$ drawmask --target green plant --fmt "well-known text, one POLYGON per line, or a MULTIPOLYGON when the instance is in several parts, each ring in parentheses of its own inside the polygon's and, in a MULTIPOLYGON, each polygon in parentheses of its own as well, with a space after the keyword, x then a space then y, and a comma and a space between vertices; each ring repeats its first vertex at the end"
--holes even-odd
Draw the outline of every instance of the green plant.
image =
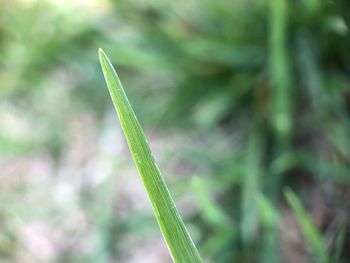
POLYGON ((99 54, 100 61, 110 94, 115 107, 130 150, 142 179, 146 189, 149 198, 153 207, 156 217, 173 259, 176 262, 200 262, 202 261, 196 248, 176 208, 173 200, 156 164, 150 148, 143 131, 138 121, 128 100, 118 76, 109 60, 101 48, 99 54))
MULTIPOLYGON (((350 23, 349 0, 304 1, 271 0, 225 1, 207 0, 201 1, 117 0, 95 1, 97 8, 82 1, 38 1, 4 0, 0 8, 0 159, 1 174, 0 188, 2 203, 1 213, 0 253, 1 261, 15 261, 18 254, 22 254, 25 247, 14 245, 20 241, 20 232, 13 224, 15 218, 26 215, 22 222, 31 223, 35 209, 28 213, 22 209, 24 195, 37 192, 21 180, 12 189, 7 182, 19 179, 22 165, 44 162, 46 179, 55 178, 52 185, 37 190, 55 192, 57 175, 69 171, 90 171, 77 176, 58 177, 60 181, 74 188, 74 198, 80 203, 58 209, 53 202, 51 208, 58 212, 45 215, 45 221, 57 221, 67 217, 67 209, 76 210, 92 224, 77 230, 74 220, 64 220, 80 237, 74 244, 92 249, 84 256, 75 245, 59 256, 63 262, 88 262, 127 261, 131 255, 124 245, 129 236, 137 234, 138 240, 143 238, 143 231, 152 236, 155 224, 147 224, 149 215, 132 207, 121 219, 118 203, 120 193, 113 184, 108 197, 109 182, 96 185, 90 178, 96 163, 110 163, 109 155, 89 155, 85 148, 77 147, 76 143, 87 137, 85 145, 99 146, 113 132, 113 125, 109 125, 110 111, 108 94, 99 88, 105 83, 102 74, 94 74, 101 68, 95 52, 97 46, 103 46, 112 61, 116 61, 133 108, 144 127, 151 126, 153 131, 168 141, 159 156, 171 161, 163 164, 171 181, 172 194, 183 201, 194 195, 196 204, 184 220, 194 227, 203 256, 217 263, 272 263, 293 261, 283 251, 292 251, 280 236, 288 235, 291 228, 278 228, 290 214, 282 197, 285 186, 305 194, 299 198, 302 205, 325 214, 318 230, 327 246, 329 261, 339 263, 349 261, 349 234, 350 139, 350 23), (71 149, 84 156, 82 163, 71 162, 71 149), (269 218, 274 208, 279 218, 269 218), (329 210, 316 209, 323 202, 329 210), (81 116, 87 117, 89 123, 81 123, 81 116), (314 193, 314 189, 323 199, 313 198, 314 193), (11 237, 11 242, 4 242, 2 237, 11 237), (195 174, 193 189, 188 188, 195 174), (75 164, 67 169, 67 163, 75 164)), ((298 247, 304 246, 304 237, 294 243, 298 247)), ((25 165, 26 183, 29 170, 25 165)), ((62 225, 58 230, 67 233, 62 225)), ((118 182, 110 173, 111 181, 118 182)), ((98 168, 105 176, 109 173, 98 168)), ((138 250, 136 243, 132 250, 138 250)))
POLYGON ((284 193, 289 204, 292 208, 297 221, 304 236, 312 252, 313 256, 317 262, 324 263, 328 262, 328 256, 327 249, 321 234, 319 230, 309 215, 305 210, 301 202, 295 193, 291 189, 286 189, 284 193))

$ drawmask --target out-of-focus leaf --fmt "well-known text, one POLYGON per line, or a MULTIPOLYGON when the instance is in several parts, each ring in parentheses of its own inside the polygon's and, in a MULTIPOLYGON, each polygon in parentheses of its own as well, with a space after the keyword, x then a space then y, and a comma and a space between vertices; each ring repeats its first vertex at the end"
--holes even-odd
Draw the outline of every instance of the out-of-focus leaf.
POLYGON ((194 190, 194 192, 201 206, 202 211, 205 218, 209 223, 215 226, 217 226, 222 225, 220 226, 228 225, 229 221, 229 219, 225 213, 221 209, 211 198, 206 185, 204 181, 197 177, 195 177, 192 181, 192 186, 194 190))
POLYGON ((259 216, 256 198, 261 186, 261 178, 263 174, 262 157, 263 157, 264 145, 263 137, 261 133, 261 130, 254 127, 251 133, 249 140, 248 147, 246 155, 246 160, 245 164, 246 168, 246 172, 243 183, 242 202, 242 222, 241 227, 242 235, 243 239, 247 242, 253 241, 256 235, 258 228, 259 220, 259 216))
POLYGON ((290 88, 290 82, 289 63, 287 47, 287 38, 288 8, 288 0, 276 0, 274 1, 270 1, 270 29, 271 31, 269 44, 270 48, 270 73, 273 91, 273 112, 272 110, 274 124, 277 131, 282 140, 285 140, 289 135, 291 127, 291 109, 292 101, 290 88))
POLYGON ((297 221, 303 234, 304 235, 308 245, 309 245, 312 252, 314 258, 317 262, 324 263, 328 262, 328 255, 326 246, 318 229, 312 219, 304 208, 301 202, 294 192, 290 189, 286 189, 284 193, 289 204, 292 208, 297 221))
POLYGON ((261 263, 269 263, 280 262, 279 254, 278 235, 278 218, 279 218, 277 210, 273 205, 263 194, 259 193, 256 197, 261 218, 263 231, 262 236, 263 243, 262 245, 263 247, 260 260, 261 263))

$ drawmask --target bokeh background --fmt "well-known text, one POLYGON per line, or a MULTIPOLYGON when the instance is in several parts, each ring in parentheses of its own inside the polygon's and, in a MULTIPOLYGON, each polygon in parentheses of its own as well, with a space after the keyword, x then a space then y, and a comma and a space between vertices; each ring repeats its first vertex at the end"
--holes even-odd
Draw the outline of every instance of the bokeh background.
POLYGON ((350 2, 346 0, 182 0, 172 1, 150 0, 0 0, 0 262, 42 263, 115 262, 171 262, 141 182, 128 150, 104 82, 97 55, 98 47, 103 48, 115 65, 136 113, 145 129, 155 156, 192 236, 206 262, 226 263, 231 262, 293 263, 322 262, 350 262, 350 118, 350 2))

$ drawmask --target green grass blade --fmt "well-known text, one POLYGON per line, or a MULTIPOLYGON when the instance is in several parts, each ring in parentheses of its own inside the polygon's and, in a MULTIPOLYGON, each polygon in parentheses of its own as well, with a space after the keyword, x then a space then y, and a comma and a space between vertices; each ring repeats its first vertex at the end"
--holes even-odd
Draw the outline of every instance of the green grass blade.
POLYGON ((100 48, 99 53, 100 62, 110 94, 115 107, 130 150, 142 179, 146 189, 147 193, 152 205, 158 222, 173 259, 176 262, 190 263, 193 262, 202 262, 198 252, 176 208, 173 200, 156 164, 143 131, 138 121, 128 100, 121 83, 112 65, 104 52, 100 48))
POLYGON ((264 169, 262 163, 264 152, 264 144, 263 135, 261 130, 259 126, 252 127, 252 130, 249 139, 246 156, 245 164, 246 170, 246 174, 243 181, 242 200, 241 209, 242 217, 241 230, 243 241, 247 244, 254 242, 256 239, 260 222, 260 220, 256 197, 261 187, 261 178, 264 174, 264 169))
POLYGON ((278 212, 270 200, 261 193, 257 193, 256 196, 257 203, 259 210, 262 223, 261 235, 262 243, 262 247, 261 254, 259 262, 264 263, 274 263, 281 262, 281 259, 279 253, 278 227, 279 216, 278 212))
POLYGON ((328 262, 328 255, 326 246, 319 230, 308 213, 307 213, 302 204, 300 200, 294 192, 290 189, 286 189, 284 193, 289 204, 291 206, 302 232, 310 247, 315 258, 316 262, 324 263, 328 262))
POLYGON ((288 36, 287 31, 289 15, 289 8, 287 0, 275 0, 273 1, 269 1, 270 5, 270 32, 269 46, 270 48, 269 57, 271 80, 273 88, 272 99, 273 97, 273 122, 279 137, 277 138, 283 143, 287 143, 291 128, 291 109, 292 103, 291 84, 289 64, 289 55, 286 44, 288 40, 288 36))

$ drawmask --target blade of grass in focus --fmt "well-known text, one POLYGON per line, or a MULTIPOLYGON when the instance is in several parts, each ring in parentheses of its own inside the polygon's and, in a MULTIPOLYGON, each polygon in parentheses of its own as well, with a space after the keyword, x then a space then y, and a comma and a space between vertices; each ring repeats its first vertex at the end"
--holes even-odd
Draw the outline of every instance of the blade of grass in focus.
POLYGON ((100 61, 107 85, 123 129, 130 150, 142 179, 146 189, 147 193, 152 205, 158 222, 171 254, 174 262, 181 262, 185 263, 198 262, 202 262, 198 252, 178 212, 176 208, 173 200, 156 164, 143 131, 138 121, 128 100, 121 83, 112 65, 104 52, 100 48, 99 53, 100 61))

